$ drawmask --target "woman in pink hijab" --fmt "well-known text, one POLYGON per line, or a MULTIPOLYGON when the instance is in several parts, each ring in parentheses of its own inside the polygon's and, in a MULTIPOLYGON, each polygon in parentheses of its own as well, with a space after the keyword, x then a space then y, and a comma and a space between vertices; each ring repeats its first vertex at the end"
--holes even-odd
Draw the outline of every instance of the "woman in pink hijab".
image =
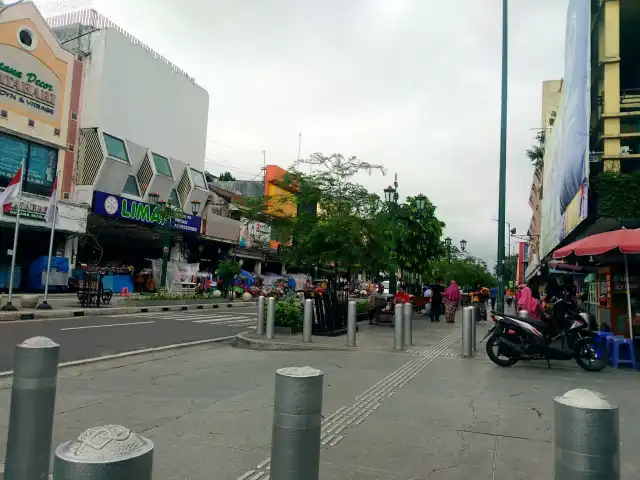
POLYGON ((526 310, 529 314, 529 318, 536 320, 540 320, 544 314, 544 309, 541 303, 537 299, 533 297, 530 287, 524 286, 526 287, 522 288, 520 297, 518 301, 518 311, 526 310))
POLYGON ((451 280, 450 284, 447 288, 443 294, 444 299, 445 309, 446 323, 455 323, 455 316, 459 302, 460 302, 461 296, 460 290, 455 280, 451 280))

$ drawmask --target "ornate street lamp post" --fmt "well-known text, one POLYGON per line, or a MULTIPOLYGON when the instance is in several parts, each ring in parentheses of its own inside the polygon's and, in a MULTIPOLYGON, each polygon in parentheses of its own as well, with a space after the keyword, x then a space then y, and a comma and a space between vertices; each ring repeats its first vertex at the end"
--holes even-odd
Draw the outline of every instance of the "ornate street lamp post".
MULTIPOLYGON (((398 204, 399 196, 397 189, 398 188, 397 175, 393 185, 384 189, 385 200, 391 214, 392 222, 391 256, 390 261, 391 272, 389 282, 389 294, 395 295, 397 288, 397 279, 396 277, 398 269, 397 258, 397 222, 399 217, 398 210, 401 205, 398 204)), ((424 209, 426 204, 426 196, 421 193, 415 197, 416 206, 420 215, 424 209)))
POLYGON ((452 262, 451 261, 451 248, 452 240, 450 237, 446 237, 448 238, 445 238, 445 243, 447 250, 448 263, 452 262))
MULTIPOLYGON (((165 202, 160 200, 157 192, 149 193, 149 202, 154 206, 158 208, 158 228, 162 231, 163 237, 163 245, 162 264, 160 284, 160 290, 166 290, 167 268, 170 254, 171 240, 171 219, 179 218, 183 218, 184 214, 179 208, 174 208, 170 199, 165 202)), ((193 200, 191 204, 193 216, 199 212, 201 202, 197 200, 193 200)))

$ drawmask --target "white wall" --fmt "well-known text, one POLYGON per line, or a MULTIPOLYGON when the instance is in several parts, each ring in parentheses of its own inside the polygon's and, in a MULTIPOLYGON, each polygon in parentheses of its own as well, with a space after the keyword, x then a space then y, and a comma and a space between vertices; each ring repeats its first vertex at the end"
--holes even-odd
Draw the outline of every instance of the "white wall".
POLYGON ((185 76, 173 70, 171 66, 154 58, 153 54, 142 48, 114 29, 106 28, 92 35, 91 55, 85 73, 82 114, 80 119, 82 128, 99 127, 105 132, 147 146, 159 154, 177 159, 199 170, 204 170, 209 99, 208 92, 185 76))

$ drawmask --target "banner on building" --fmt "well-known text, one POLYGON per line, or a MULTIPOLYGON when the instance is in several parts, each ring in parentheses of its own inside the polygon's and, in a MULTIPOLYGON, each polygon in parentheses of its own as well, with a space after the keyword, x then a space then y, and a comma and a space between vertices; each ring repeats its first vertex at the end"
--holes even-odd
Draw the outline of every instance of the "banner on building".
POLYGON ((541 259, 546 256, 588 216, 589 139, 590 119, 590 55, 591 21, 590 2, 582 0, 570 0, 568 11, 565 50, 565 72, 559 108, 552 131, 548 134, 545 147, 543 193, 542 198, 540 253, 541 259))
POLYGON ((242 248, 269 248, 271 232, 271 226, 260 222, 250 221, 244 218, 241 221, 240 236, 238 244, 242 248))

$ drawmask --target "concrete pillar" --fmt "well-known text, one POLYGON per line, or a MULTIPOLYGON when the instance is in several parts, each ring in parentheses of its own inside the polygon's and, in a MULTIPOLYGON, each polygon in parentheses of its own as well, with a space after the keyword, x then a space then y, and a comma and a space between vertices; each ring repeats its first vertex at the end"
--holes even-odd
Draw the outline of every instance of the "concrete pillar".
POLYGON ((574 389, 554 399, 554 480, 620 480, 620 447, 618 406, 612 403, 602 394, 585 389, 574 389))
POLYGON ((323 372, 309 366, 283 368, 276 371, 274 409, 272 437, 270 480, 319 480, 320 448, 323 392, 323 372))

